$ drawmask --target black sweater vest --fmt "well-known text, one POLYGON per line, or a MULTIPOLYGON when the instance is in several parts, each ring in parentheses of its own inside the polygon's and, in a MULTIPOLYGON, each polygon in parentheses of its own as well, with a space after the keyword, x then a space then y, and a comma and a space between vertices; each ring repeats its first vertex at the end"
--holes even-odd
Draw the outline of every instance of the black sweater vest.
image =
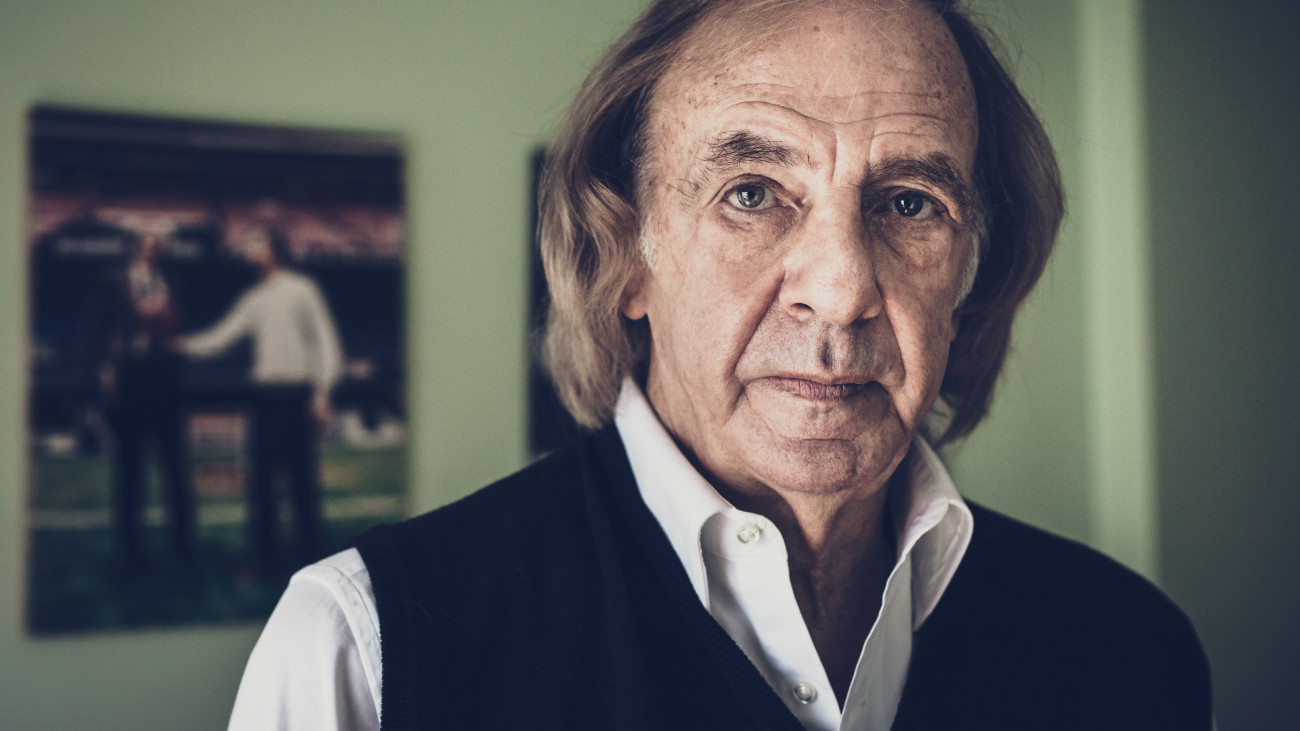
MULTIPOLYGON (((727 729, 800 731, 801 726, 747 658, 702 606, 664 533, 641 500, 618 434, 610 428, 458 502, 400 524, 375 528, 356 541, 374 585, 380 624, 383 669, 382 726, 385 731, 404 729, 727 729)), ((972 505, 976 526, 971 546, 938 607, 916 635, 913 660, 894 729, 1209 729, 1211 713, 1208 668, 1188 620, 1150 584, 1093 551, 972 505)))

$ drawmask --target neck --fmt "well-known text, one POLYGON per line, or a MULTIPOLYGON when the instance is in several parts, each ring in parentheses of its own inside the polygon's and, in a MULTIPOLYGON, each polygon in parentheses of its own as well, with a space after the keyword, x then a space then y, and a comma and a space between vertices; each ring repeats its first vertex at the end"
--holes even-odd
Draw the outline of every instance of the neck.
POLYGON ((885 585, 895 561, 895 540, 887 514, 888 483, 869 489, 844 491, 830 495, 812 495, 771 488, 761 491, 735 491, 719 485, 720 492, 738 508, 764 515, 778 527, 787 547, 791 583, 799 608, 838 698, 843 701, 847 694, 862 648, 880 610, 885 585))
POLYGON ((881 545, 877 539, 887 534, 886 511, 887 484, 837 492, 830 495, 819 495, 773 488, 752 489, 742 491, 714 482, 721 494, 740 509, 762 514, 778 526, 786 543, 792 563, 797 560, 811 567, 830 567, 844 562, 850 556, 868 557, 882 550, 893 560, 893 545, 881 545))

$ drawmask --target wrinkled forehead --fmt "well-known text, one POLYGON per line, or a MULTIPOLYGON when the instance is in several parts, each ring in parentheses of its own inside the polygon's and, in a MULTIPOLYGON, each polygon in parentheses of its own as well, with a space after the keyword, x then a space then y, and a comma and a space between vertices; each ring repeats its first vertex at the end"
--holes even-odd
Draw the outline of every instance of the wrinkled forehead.
POLYGON ((863 95, 904 95, 920 103, 919 111, 931 113, 964 130, 973 146, 977 132, 974 93, 962 55, 944 20, 923 0, 737 0, 721 3, 686 36, 681 52, 654 88, 649 111, 661 132, 671 128, 675 117, 713 103, 739 103, 751 89, 779 102, 783 89, 808 107, 809 90, 815 90, 816 108, 802 110, 832 122, 854 122, 863 114, 863 95))

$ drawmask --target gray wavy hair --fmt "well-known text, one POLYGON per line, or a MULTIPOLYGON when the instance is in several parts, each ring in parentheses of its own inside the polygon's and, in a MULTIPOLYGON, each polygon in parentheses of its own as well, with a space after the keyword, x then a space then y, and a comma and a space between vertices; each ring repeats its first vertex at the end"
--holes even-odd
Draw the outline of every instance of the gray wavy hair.
MULTIPOLYGON (((644 123, 655 86, 690 43, 692 33, 716 13, 746 0, 656 0, 607 51, 586 79, 562 121, 548 154, 540 185, 539 242, 550 293, 545 355, 559 397, 578 423, 594 429, 609 421, 624 377, 643 377, 648 364, 650 334, 646 320, 630 321, 619 310, 628 283, 645 265, 641 244, 642 213, 637 204, 644 123)), ((1064 211, 1063 193, 1054 153, 1042 125, 991 47, 990 34, 979 26, 957 0, 926 0, 954 36, 974 86, 979 124, 974 178, 982 204, 977 265, 968 293, 957 310, 958 332, 951 345, 938 406, 946 426, 934 438, 941 444, 967 435, 985 417, 1008 350, 1014 316, 1044 270, 1064 211)), ((778 0, 762 1, 766 10, 800 7, 807 4, 778 0)))

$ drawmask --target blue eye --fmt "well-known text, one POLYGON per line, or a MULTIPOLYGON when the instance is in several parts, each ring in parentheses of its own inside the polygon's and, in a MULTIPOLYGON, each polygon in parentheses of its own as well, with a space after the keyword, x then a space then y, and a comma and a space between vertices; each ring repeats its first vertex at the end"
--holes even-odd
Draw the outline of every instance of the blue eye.
POLYGON ((727 200, 737 207, 746 210, 763 210, 772 207, 775 203, 775 197, 767 186, 757 183, 745 183, 734 188, 727 196, 727 200))
POLYGON ((893 208, 899 215, 916 220, 925 220, 934 215, 936 209, 932 200, 924 194, 914 191, 904 191, 894 196, 892 200, 893 208))

